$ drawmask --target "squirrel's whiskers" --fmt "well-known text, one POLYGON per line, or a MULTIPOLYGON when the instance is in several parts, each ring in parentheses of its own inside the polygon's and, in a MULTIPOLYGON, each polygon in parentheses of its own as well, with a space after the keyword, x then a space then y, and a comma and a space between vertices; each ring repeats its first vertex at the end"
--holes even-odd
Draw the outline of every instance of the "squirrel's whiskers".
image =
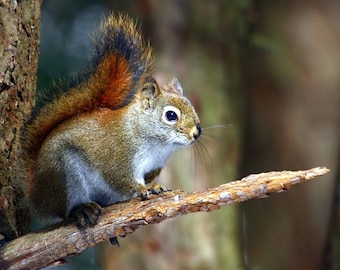
MULTIPOLYGON (((202 180, 206 178, 204 172, 209 168, 214 168, 216 161, 216 156, 221 155, 220 150, 222 141, 215 136, 208 133, 207 131, 214 129, 220 129, 232 127, 234 125, 213 125, 215 126, 202 127, 202 133, 198 140, 190 147, 191 153, 191 163, 190 163, 195 175, 195 181, 202 180)), ((195 189, 204 187, 203 183, 197 186, 197 183, 195 183, 195 189)))

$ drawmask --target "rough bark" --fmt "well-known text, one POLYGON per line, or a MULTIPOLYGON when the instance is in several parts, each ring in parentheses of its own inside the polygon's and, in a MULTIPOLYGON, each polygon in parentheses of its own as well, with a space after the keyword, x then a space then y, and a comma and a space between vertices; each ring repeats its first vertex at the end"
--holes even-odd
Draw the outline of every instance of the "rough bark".
POLYGON ((98 224, 94 227, 81 230, 73 223, 62 223, 38 232, 31 233, 6 244, 0 250, 0 269, 38 269, 50 265, 56 265, 63 262, 63 258, 80 253, 87 248, 116 236, 124 236, 143 226, 160 222, 169 218, 201 211, 211 211, 216 210, 223 206, 242 202, 254 198, 263 198, 274 192, 280 192, 290 189, 293 185, 304 182, 327 173, 329 169, 318 167, 304 171, 287 171, 263 173, 250 175, 238 181, 234 181, 220 186, 193 193, 186 193, 180 190, 168 192, 152 197, 146 201, 135 199, 105 208, 98 224))
POLYGON ((38 55, 41 0, 27 1, 14 1, 4 0, 0 2, 0 121, 1 125, 0 134, 0 240, 5 236, 8 238, 14 238, 20 236, 25 230, 28 220, 24 205, 20 204, 23 194, 21 189, 17 182, 20 177, 20 132, 24 122, 30 115, 32 106, 34 103, 34 97, 37 78, 36 75, 38 63, 38 55))

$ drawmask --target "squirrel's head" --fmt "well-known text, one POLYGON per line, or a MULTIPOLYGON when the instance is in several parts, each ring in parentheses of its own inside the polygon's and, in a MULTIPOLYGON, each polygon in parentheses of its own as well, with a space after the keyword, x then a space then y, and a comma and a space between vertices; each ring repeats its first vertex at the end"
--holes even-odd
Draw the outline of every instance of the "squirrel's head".
POLYGON ((140 116, 143 120, 143 123, 148 126, 147 130, 151 130, 149 135, 151 140, 153 138, 166 142, 167 145, 171 145, 176 147, 187 146, 191 144, 197 140, 201 134, 200 122, 197 114, 195 110, 188 99, 183 95, 183 91, 181 86, 177 79, 173 79, 170 83, 162 87, 160 87, 152 77, 148 77, 145 81, 139 93, 139 101, 141 112, 140 116))

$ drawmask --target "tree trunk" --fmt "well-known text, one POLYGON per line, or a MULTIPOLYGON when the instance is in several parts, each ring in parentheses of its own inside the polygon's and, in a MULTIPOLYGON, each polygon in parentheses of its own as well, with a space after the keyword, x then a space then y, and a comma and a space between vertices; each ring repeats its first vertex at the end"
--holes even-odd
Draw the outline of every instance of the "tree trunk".
POLYGON ((22 178, 20 168, 20 134, 24 121, 28 119, 34 102, 35 91, 37 79, 38 53, 40 25, 40 16, 41 0, 23 1, 13 1, 5 0, 0 3, 0 105, 0 122, 1 124, 0 135, 0 230, 1 238, 12 239, 21 235, 25 232, 28 224, 28 214, 27 207, 22 203, 23 195, 22 184, 18 185, 18 183, 22 178))

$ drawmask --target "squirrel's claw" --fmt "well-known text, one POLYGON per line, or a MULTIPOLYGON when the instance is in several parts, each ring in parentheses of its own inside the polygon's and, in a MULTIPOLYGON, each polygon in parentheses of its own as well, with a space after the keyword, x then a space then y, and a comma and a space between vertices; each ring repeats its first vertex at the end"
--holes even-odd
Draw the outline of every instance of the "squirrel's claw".
POLYGON ((77 225, 81 228, 85 228, 87 227, 96 225, 98 222, 99 216, 100 216, 102 212, 102 208, 95 202, 91 202, 89 203, 80 205, 80 206, 71 211, 70 216, 77 220, 77 225))
POLYGON ((146 200, 149 199, 149 194, 150 194, 148 190, 147 186, 144 185, 140 185, 140 190, 139 188, 140 198, 141 196, 142 200, 146 200))

